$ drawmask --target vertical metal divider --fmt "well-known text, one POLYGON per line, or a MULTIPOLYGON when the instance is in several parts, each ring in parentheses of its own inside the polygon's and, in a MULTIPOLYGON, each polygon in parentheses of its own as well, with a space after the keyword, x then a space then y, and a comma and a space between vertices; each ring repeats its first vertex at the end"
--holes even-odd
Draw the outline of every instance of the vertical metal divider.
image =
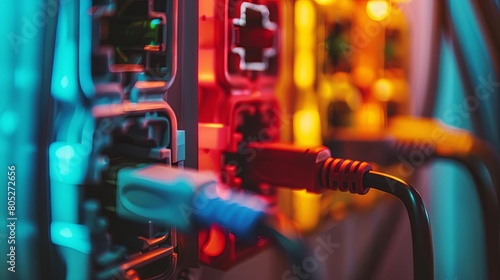
MULTIPOLYGON (((178 0, 177 40, 176 65, 177 70, 175 78, 172 85, 164 97, 176 113, 179 129, 185 130, 185 144, 186 158, 184 163, 184 167, 198 169, 198 19, 198 0, 178 0)), ((197 233, 190 233, 188 234, 178 234, 178 239, 182 256, 179 260, 178 267, 198 267, 198 237, 197 233)))

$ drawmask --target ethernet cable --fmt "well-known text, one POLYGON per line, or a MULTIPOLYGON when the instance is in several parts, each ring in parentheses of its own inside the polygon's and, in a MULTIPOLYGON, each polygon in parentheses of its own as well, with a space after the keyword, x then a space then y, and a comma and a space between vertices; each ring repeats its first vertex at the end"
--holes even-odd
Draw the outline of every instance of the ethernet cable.
POLYGON ((347 135, 325 143, 335 154, 358 158, 362 160, 388 165, 400 162, 418 154, 420 164, 438 158, 456 161, 468 169, 475 183, 482 210, 485 229, 488 275, 490 279, 498 279, 500 271, 498 265, 500 261, 500 175, 498 171, 500 167, 499 157, 488 144, 464 130, 451 128, 433 119, 421 119, 398 117, 392 120, 387 131, 379 135, 368 136, 363 134, 347 135), (483 167, 488 171, 489 178, 484 178, 483 167))
POLYGON ((402 201, 407 211, 410 220, 413 248, 413 267, 414 279, 434 279, 433 249, 429 218, 423 201, 419 194, 412 186, 397 178, 383 173, 372 171, 370 163, 336 158, 332 158, 328 149, 324 147, 314 148, 315 149, 300 148, 284 144, 250 143, 247 148, 254 151, 252 158, 247 160, 242 176, 244 184, 256 184, 263 183, 295 189, 304 189, 309 192, 320 193, 329 190, 335 190, 363 195, 371 189, 376 189, 394 195, 402 201))
MULTIPOLYGON (((271 211, 267 201, 257 195, 247 192, 237 191, 219 183, 216 177, 211 173, 185 169, 179 169, 161 164, 151 164, 123 168, 118 171, 117 179, 116 212, 119 217, 129 220, 141 222, 152 221, 165 226, 172 226, 181 231, 195 231, 200 227, 206 226, 214 223, 228 229, 239 239, 250 241, 255 240, 259 236, 267 237, 276 242, 284 251, 294 265, 301 265, 303 260, 307 257, 308 252, 299 235, 289 226, 285 226, 280 215, 271 211)), ((320 270, 311 274, 309 279, 316 280, 324 279, 320 270)))

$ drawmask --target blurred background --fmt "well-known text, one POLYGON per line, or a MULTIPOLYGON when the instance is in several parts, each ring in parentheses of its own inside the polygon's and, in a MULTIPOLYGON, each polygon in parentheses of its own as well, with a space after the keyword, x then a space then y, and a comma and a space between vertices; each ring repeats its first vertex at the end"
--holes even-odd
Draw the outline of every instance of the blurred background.
MULTIPOLYGON (((251 143, 290 144, 307 152, 321 145, 331 150, 331 156, 369 162, 375 169, 410 183, 422 195, 432 230, 435 279, 500 279, 499 210, 500 167, 500 1, 494 0, 109 0, 27 0, 5 3, 0 32, 0 156, 1 166, 16 166, 17 273, 8 272, 11 230, 1 229, 2 279, 413 279, 412 235, 406 208, 395 196, 375 190, 361 196, 343 192, 314 192, 294 189, 251 177, 252 159, 260 150, 251 143), (211 172, 218 182, 234 192, 260 197, 285 218, 272 222, 293 230, 310 252, 309 256, 287 252, 303 266, 291 265, 281 247, 296 248, 280 230, 277 245, 260 235, 247 240, 234 235, 250 216, 236 216, 236 205, 206 214, 195 213, 200 226, 178 230, 179 212, 168 218, 155 216, 196 191, 179 191, 183 183, 202 180, 192 173, 166 178, 133 174, 134 184, 165 183, 175 187, 143 187, 156 195, 126 194, 117 179, 125 168, 139 168, 149 164, 211 172), (135 198, 142 208, 134 212, 119 208, 135 198), (155 263, 149 259, 160 248, 169 262, 155 263)), ((8 221, 10 194, 2 190, 0 200, 7 201, 0 215, 8 221)), ((252 204, 246 208, 261 211, 252 204)))
MULTIPOLYGON (((289 134, 297 145, 312 145, 323 144, 338 150, 336 155, 356 159, 366 157, 383 164, 379 168, 413 183, 422 195, 428 207, 434 243, 435 279, 483 279, 487 277, 484 234, 481 209, 472 177, 462 164, 442 158, 430 161, 423 159, 431 157, 424 148, 415 150, 407 160, 400 156, 395 162, 385 163, 382 154, 371 155, 379 137, 386 132, 398 134, 425 134, 421 137, 431 139, 430 130, 423 130, 415 123, 397 125, 395 120, 406 118, 431 118, 435 121, 466 130, 489 144, 492 152, 499 154, 498 94, 498 36, 492 25, 499 13, 498 1, 364 1, 318 0, 313 1, 293 1, 294 14, 289 23, 293 39, 289 60, 293 60, 293 97, 283 97, 294 124, 289 134)), ((392 223, 380 218, 354 222, 368 208, 390 201, 370 193, 362 199, 335 198, 330 214, 333 219, 341 219, 340 225, 345 226, 343 238, 339 239, 343 250, 344 271, 332 271, 333 275, 343 275, 338 279, 358 279, 364 272, 354 273, 360 259, 371 250, 380 250, 372 260, 379 262, 371 277, 375 279, 408 279, 410 238, 406 219, 396 215, 392 223), (384 245, 357 247, 359 239, 375 238, 380 230, 390 241, 384 245)), ((302 193, 295 193, 291 195, 299 203, 315 205, 326 198, 302 193)), ((313 226, 311 217, 299 210, 295 217, 305 227, 313 226)), ((328 267, 337 267, 338 262, 332 263, 328 267)), ((310 206, 311 211, 322 211, 310 206)))

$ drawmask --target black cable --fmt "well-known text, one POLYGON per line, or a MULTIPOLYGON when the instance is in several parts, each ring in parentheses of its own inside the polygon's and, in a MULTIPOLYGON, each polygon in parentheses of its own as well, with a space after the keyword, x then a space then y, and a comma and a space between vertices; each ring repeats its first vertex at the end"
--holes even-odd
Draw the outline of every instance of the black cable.
MULTIPOLYGON (((500 201, 500 183, 498 159, 493 155, 487 152, 479 145, 475 145, 478 149, 479 153, 476 155, 470 155, 452 158, 466 166, 473 178, 477 187, 477 191, 482 209, 485 228, 486 242, 487 264, 489 279, 500 279, 498 268, 500 262, 499 251, 499 215, 498 204, 500 201), (494 191, 490 188, 488 183, 484 181, 481 175, 480 164, 482 162, 490 174, 494 187, 494 191), (493 197, 497 197, 497 201, 493 201, 493 197)), ((437 1, 436 5, 441 11, 442 20, 441 22, 444 35, 451 44, 459 67, 459 71, 464 84, 466 97, 474 94, 474 86, 473 88, 470 72, 467 67, 463 50, 455 34, 455 30, 448 7, 442 1, 437 1)), ((498 18, 495 18, 495 14, 490 1, 472 1, 484 16, 487 27, 490 35, 493 35, 491 42, 498 47, 499 38, 493 34, 500 34, 494 27, 495 25, 491 22, 498 22, 498 18)), ((489 136, 485 130, 480 110, 474 110, 471 114, 471 118, 473 122, 473 126, 482 138, 489 136)), ((499 68, 497 60, 493 59, 494 68, 498 70, 499 68)), ((496 57, 496 54, 490 52, 490 56, 496 57)))
POLYGON ((463 165, 470 173, 476 186, 475 190, 478 196, 482 213, 482 217, 485 231, 487 262, 488 279, 500 279, 500 273, 498 264, 500 263, 500 209, 499 205, 500 197, 500 184, 498 172, 500 170, 498 161, 493 150, 485 143, 478 139, 473 139, 473 145, 469 152, 464 154, 458 151, 454 151, 451 146, 447 146, 440 147, 440 144, 433 145, 432 143, 415 141, 399 141, 397 145, 397 154, 409 157, 413 151, 425 151, 429 149, 434 152, 428 154, 427 160, 438 158, 455 161, 463 165), (482 165, 484 165, 490 175, 493 186, 484 178, 482 171, 482 165))
MULTIPOLYGON (((491 184, 485 180, 478 181, 478 192, 491 188, 491 192, 489 195, 496 197, 500 204, 500 175, 498 172, 500 169, 500 158, 492 146, 486 142, 468 133, 459 130, 453 131, 442 130, 438 127, 434 126, 434 130, 424 134, 424 137, 416 136, 413 140, 410 135, 403 137, 396 136, 396 140, 388 139, 387 137, 385 146, 379 145, 384 152, 376 154, 381 157, 383 162, 392 164, 400 162, 400 156, 405 156, 409 161, 413 152, 418 151, 425 155, 424 161, 436 158, 450 159, 464 164, 471 173, 477 172, 479 177, 484 177, 479 168, 484 165, 491 180, 491 184), (431 134, 437 131, 438 132, 434 138, 431 134), (489 187, 492 183, 493 187, 489 187)), ((359 158, 363 160, 379 162, 378 158, 374 158, 366 159, 361 153, 359 158)), ((413 123, 408 122, 408 125, 418 125, 419 120, 413 120, 413 123)), ((421 120, 423 124, 426 120, 421 120)), ((490 190, 485 191, 490 193, 490 190)))
POLYGON ((500 29, 497 27, 500 26, 500 17, 498 17, 499 9, 494 0, 469 0, 474 8, 475 5, 476 15, 478 20, 482 20, 485 28, 482 29, 485 39, 485 43, 489 46, 488 49, 489 56, 491 57, 491 62, 497 74, 500 74, 500 58, 498 50, 500 49, 500 29))
POLYGON ((414 279, 423 280, 427 280, 434 279, 434 272, 433 249, 430 223, 427 212, 422 199, 418 192, 409 184, 395 177, 380 172, 368 171, 363 178, 363 186, 375 189, 394 195, 402 201, 407 211, 410 221, 412 237, 413 255, 413 269, 414 279))
MULTIPOLYGON (((500 17, 498 17, 500 9, 500 4, 495 2, 495 0, 471 0, 472 4, 476 6, 475 10, 479 10, 478 18, 483 20, 484 24, 487 26, 483 30, 488 51, 494 69, 496 73, 496 77, 498 81, 500 74, 500 50, 500 29, 497 27, 500 26, 500 17)), ((496 103, 492 103, 494 108, 500 105, 498 98, 496 103)), ((500 147, 498 143, 496 143, 495 147, 499 152, 500 147)), ((497 122, 496 127, 497 131, 500 127, 500 123, 497 122)))
POLYGON ((480 202, 485 230, 487 262, 488 279, 500 279, 500 203, 500 178, 498 173, 500 170, 500 164, 497 156, 493 148, 479 139, 474 139, 473 146, 469 154, 449 158, 459 162, 468 169, 477 187, 476 188, 480 202), (485 167, 490 176, 491 184, 483 177, 482 166, 485 167))
POLYGON ((246 163, 245 174, 242 174, 243 184, 250 182, 263 183, 295 189, 305 189, 310 192, 321 193, 328 189, 336 191, 349 192, 362 195, 367 193, 370 188, 378 189, 398 197, 405 204, 410 220, 413 244, 413 262, 415 279, 429 280, 434 278, 433 263, 433 248, 429 220, 424 203, 418 192, 411 186, 398 178, 388 175, 371 171, 372 167, 369 163, 339 158, 332 158, 330 152, 326 147, 310 148, 301 148, 285 144, 253 143, 248 146, 253 147, 256 151, 254 159, 246 163))
POLYGON ((486 243, 487 264, 488 278, 492 280, 500 279, 500 272, 499 268, 500 260, 500 210, 499 210, 495 192, 488 183, 484 181, 482 174, 481 176, 480 162, 475 161, 471 158, 463 158, 457 157, 456 160, 463 164, 469 171, 477 187, 476 189, 479 197, 483 218, 486 243))
MULTIPOLYGON (((448 6, 445 10, 446 10, 443 20, 443 30, 446 40, 448 41, 452 48, 462 82, 464 88, 465 98, 470 97, 474 99, 475 89, 470 68, 468 67, 464 50, 458 39, 448 6)), ((473 129, 480 138, 485 139, 493 139, 488 134, 482 119, 482 110, 471 110, 470 113, 473 129)))
POLYGON ((486 169, 490 176, 493 186, 499 204, 500 206, 500 173, 499 175, 500 167, 500 163, 499 156, 496 152, 493 147, 486 142, 475 138, 471 150, 471 155, 469 156, 472 162, 482 163, 486 169))
POLYGON ((430 59, 431 63, 430 70, 428 76, 428 81, 426 91, 424 97, 424 104, 420 115, 423 117, 431 117, 434 115, 435 105, 437 97, 437 90, 439 82, 440 63, 434 63, 439 61, 441 53, 441 24, 444 13, 443 5, 444 7, 444 1, 435 1, 433 13, 433 21, 434 25, 431 31, 432 32, 431 43, 432 48, 431 53, 430 59))
MULTIPOLYGON (((499 226, 500 216, 498 206, 500 199, 500 178, 498 173, 500 165, 497 158, 491 153, 484 149, 484 145, 477 143, 483 141, 475 141, 474 150, 477 154, 453 157, 443 157, 457 160, 465 166, 471 174, 476 184, 482 210, 485 228, 486 242, 487 263, 488 275, 489 279, 500 279, 498 265, 500 262, 500 256, 499 226), (493 184, 493 190, 490 186, 482 177, 480 167, 482 162, 490 174, 493 184)), ((459 67, 459 71, 464 84, 466 97, 474 96, 474 89, 470 71, 467 66, 466 59, 463 49, 456 35, 456 31, 453 25, 449 7, 443 9, 442 27, 444 35, 451 44, 459 67)), ((493 35, 491 43, 498 46, 499 39, 494 34, 499 34, 493 26, 492 22, 498 21, 492 8, 491 1, 471 1, 484 16, 489 35, 493 35)), ((474 110, 471 114, 473 126, 481 138, 492 140, 491 134, 488 134, 484 126, 482 111, 474 110)), ((498 61, 494 59, 492 61, 494 69, 499 70, 498 61)), ((498 54, 490 52, 489 54, 495 58, 498 54)), ((437 1, 437 5, 442 5, 441 1, 437 1)))
MULTIPOLYGON (((412 135, 389 137, 383 138, 377 141, 362 139, 356 139, 332 141, 328 145, 336 155, 343 157, 351 157, 370 162, 378 162, 384 165, 401 164, 403 160, 410 162, 413 154, 416 150, 423 156, 421 164, 423 164, 435 159, 443 159, 452 161, 463 165, 472 176, 475 186, 474 190, 478 194, 485 231, 487 264, 489 279, 499 279, 500 247, 499 234, 500 228, 500 175, 500 165, 499 158, 492 147, 483 141, 474 137, 468 133, 464 134, 458 131, 450 132, 446 129, 442 129, 433 125, 429 131, 425 132, 425 120, 415 120, 404 125, 413 127, 421 132, 412 135), (491 184, 485 177, 482 168, 483 164, 491 178, 491 184), (433 139, 433 131, 439 131, 439 137, 433 139), (366 152, 365 147, 370 149, 376 153, 366 152)), ((416 168, 423 167, 419 164, 416 168)))

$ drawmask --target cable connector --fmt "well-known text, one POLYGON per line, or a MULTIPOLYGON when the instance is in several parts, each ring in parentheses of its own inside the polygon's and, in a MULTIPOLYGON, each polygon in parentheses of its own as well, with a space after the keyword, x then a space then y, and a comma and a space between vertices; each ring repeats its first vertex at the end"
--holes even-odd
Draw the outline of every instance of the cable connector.
POLYGON ((254 157, 246 163, 246 167, 244 171, 244 180, 250 184, 263 183, 295 189, 304 189, 310 192, 317 193, 321 193, 329 189, 360 194, 367 194, 368 188, 363 187, 362 181, 364 174, 372 169, 370 163, 344 159, 332 158, 330 152, 326 147, 308 148, 302 148, 287 144, 265 143, 250 143, 248 148, 254 150, 254 157))
POLYGON ((118 216, 127 219, 142 222, 154 221, 166 226, 174 226, 183 231, 193 230, 196 223, 207 225, 213 223, 217 223, 227 228, 237 236, 242 238, 251 237, 261 221, 264 219, 268 206, 267 202, 254 194, 236 191, 220 184, 214 175, 210 173, 199 173, 195 170, 179 169, 173 168, 167 165, 154 164, 131 168, 124 168, 119 171, 117 179, 116 210, 118 216))
POLYGON ((203 188, 197 192, 194 205, 195 213, 195 217, 198 222, 203 225, 207 225, 215 223, 229 229, 237 238, 246 238, 250 239, 256 237, 258 227, 264 219, 268 205, 264 200, 254 194, 234 190, 225 185, 217 184, 213 184, 203 188))
POLYGON ((252 180, 257 183, 264 183, 291 188, 301 188, 311 192, 322 192, 327 189, 336 190, 358 194, 366 194, 371 187, 398 197, 404 203, 409 216, 412 234, 414 269, 414 279, 433 279, 433 250, 430 223, 424 203, 420 195, 413 187, 401 180, 386 174, 371 171, 372 167, 369 163, 335 158, 331 158, 329 150, 324 147, 313 149, 305 149, 283 144, 250 143, 249 147, 255 149, 254 158, 247 162, 245 179, 252 180))

